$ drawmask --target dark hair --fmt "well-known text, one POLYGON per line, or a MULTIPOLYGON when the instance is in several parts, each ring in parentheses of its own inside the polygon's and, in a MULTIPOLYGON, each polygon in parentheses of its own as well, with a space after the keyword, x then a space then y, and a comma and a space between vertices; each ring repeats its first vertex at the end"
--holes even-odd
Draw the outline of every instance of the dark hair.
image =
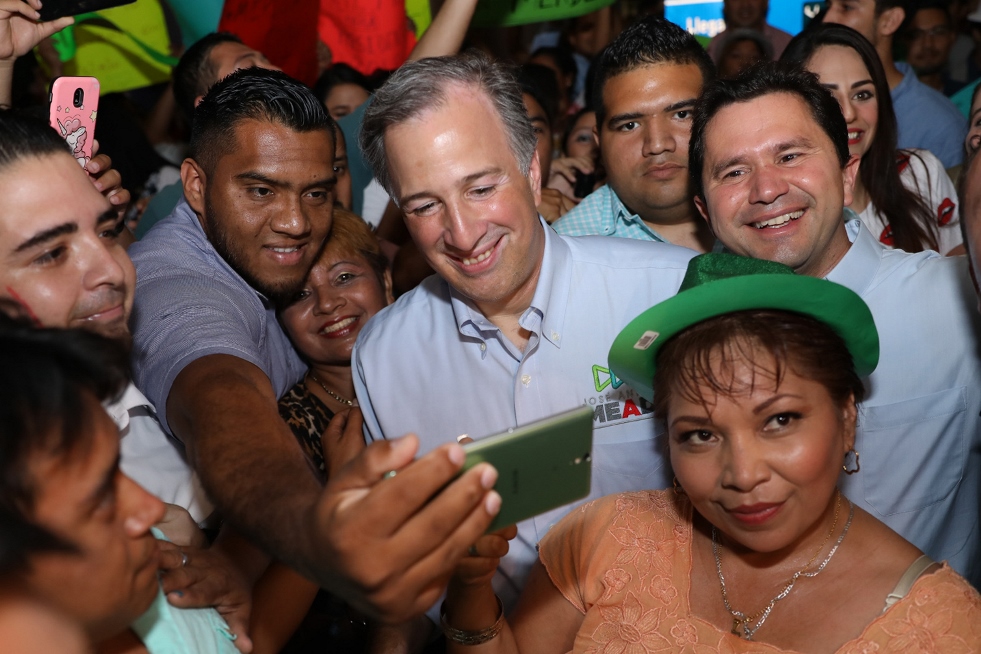
POLYGON ((12 109, 0 109, 0 169, 11 165, 26 157, 39 157, 59 153, 71 155, 71 151, 66 143, 49 124, 39 119, 12 109))
POLYGON ((705 148, 705 131, 712 118, 722 109, 733 104, 746 102, 775 93, 785 93, 799 98, 808 109, 814 119, 830 139, 835 149, 840 164, 843 168, 849 160, 846 124, 838 103, 828 90, 822 87, 814 74, 798 68, 788 68, 772 62, 763 62, 749 68, 732 81, 719 79, 706 86, 694 109, 689 154, 689 172, 695 196, 703 197, 702 171, 704 166, 705 148))
POLYGON ((190 46, 180 58, 172 73, 175 102, 190 126, 194 113, 196 97, 205 95, 216 81, 217 70, 210 58, 211 51, 217 46, 223 43, 243 43, 238 36, 224 31, 206 35, 190 46))
POLYGON ((35 480, 31 478, 29 461, 34 454, 43 453, 48 456, 70 456, 90 446, 94 412, 103 410, 96 402, 111 401, 118 397, 129 382, 128 355, 119 343, 86 330, 37 328, 18 315, 17 305, 7 302, 0 307, 0 391, 4 400, 0 405, 0 510, 30 521, 35 495, 35 480))
POLYGON ((41 527, 31 522, 23 516, 0 508, 0 581, 4 581, 11 575, 24 572, 28 569, 30 557, 35 554, 51 552, 63 552, 68 553, 77 551, 75 547, 41 527))
POLYGON ((952 17, 950 11, 950 0, 918 0, 908 9, 910 22, 920 10, 937 10, 943 13, 948 24, 948 26, 952 26, 952 17))
POLYGON ((755 44, 763 60, 771 61, 774 53, 772 42, 763 34, 755 30, 747 28, 737 28, 732 30, 727 30, 723 36, 719 50, 719 62, 723 61, 729 50, 737 44, 745 41, 749 41, 755 44))
POLYGON ((518 69, 517 79, 523 93, 526 93, 536 100, 545 112, 545 116, 550 126, 554 126, 558 111, 558 105, 559 87, 554 70, 542 65, 530 63, 526 63, 518 69))
MULTIPOLYGON (((806 67, 808 62, 821 47, 835 45, 850 48, 860 56, 872 80, 878 105, 878 117, 875 134, 868 150, 862 158, 859 173, 863 185, 868 193, 872 204, 885 218, 892 231, 894 247, 910 252, 938 248, 937 229, 933 213, 921 194, 910 190, 903 184, 897 164, 897 124, 889 87, 881 61, 872 44, 860 33, 846 26, 835 24, 825 24, 793 38, 780 58, 782 63, 806 67)), ((919 156, 910 151, 909 156, 919 156)))
POLYGON ((333 142, 335 125, 323 106, 306 86, 281 72, 253 67, 236 71, 214 85, 196 109, 189 146, 189 155, 210 173, 222 155, 235 148, 234 130, 242 120, 258 120, 278 123, 300 133, 319 131, 327 132, 333 142))
POLYGON ((469 51, 461 55, 429 58, 403 64, 375 94, 372 103, 365 109, 360 136, 360 144, 363 156, 384 188, 394 197, 394 190, 389 172, 384 140, 386 130, 445 104, 448 89, 457 85, 478 91, 490 101, 500 119, 508 141, 509 149, 515 157, 523 174, 528 173, 537 146, 537 138, 522 100, 522 94, 510 66, 493 60, 479 51, 469 51))
POLYGON ((330 91, 336 86, 343 84, 354 84, 363 88, 370 94, 374 89, 370 81, 364 74, 345 63, 337 63, 324 70, 318 78, 313 88, 313 93, 321 103, 325 103, 330 91))
POLYGON ((760 376, 769 383, 780 384, 788 368, 800 376, 817 382, 824 386, 833 400, 841 407, 853 394, 856 404, 863 399, 865 390, 861 380, 856 373, 852 357, 844 341, 831 327, 809 316, 777 310, 751 310, 727 314, 703 321, 674 336, 663 345, 657 356, 653 385, 655 414, 661 419, 667 419, 667 409, 671 395, 678 392, 693 402, 705 402, 700 390, 706 386, 719 394, 732 395, 751 390, 760 376), (738 386, 733 374, 739 362, 745 362, 753 372, 750 389, 738 386), (758 354, 761 349, 770 356, 761 359, 758 354))
POLYGON ((601 53, 590 68, 594 75, 590 90, 590 105, 597 113, 597 123, 601 125, 605 118, 605 109, 602 102, 603 89, 607 81, 613 77, 647 65, 665 63, 681 65, 696 64, 702 72, 703 86, 715 78, 715 67, 705 48, 690 34, 676 24, 659 17, 649 16, 628 27, 608 46, 601 53))
MULTIPOLYGON (((565 47, 555 46, 549 46, 536 49, 529 58, 529 63, 537 57, 548 57, 552 59, 556 66, 564 75, 572 77, 573 81, 568 90, 569 100, 573 100, 572 95, 575 91, 575 80, 578 74, 578 67, 574 57, 570 51, 565 47)), ((557 80, 559 84, 561 90, 561 81, 557 80)))

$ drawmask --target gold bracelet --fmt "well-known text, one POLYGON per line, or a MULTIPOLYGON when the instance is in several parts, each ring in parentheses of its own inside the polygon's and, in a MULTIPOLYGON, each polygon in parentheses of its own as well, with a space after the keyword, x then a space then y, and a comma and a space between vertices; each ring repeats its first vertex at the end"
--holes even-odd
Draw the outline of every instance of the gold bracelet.
POLYGON ((445 601, 441 604, 440 613, 440 626, 446 638, 452 642, 468 646, 475 646, 489 641, 496 637, 502 629, 504 624, 504 610, 502 600, 495 595, 498 604, 499 614, 494 624, 485 629, 473 631, 459 630, 449 625, 446 620, 445 601))

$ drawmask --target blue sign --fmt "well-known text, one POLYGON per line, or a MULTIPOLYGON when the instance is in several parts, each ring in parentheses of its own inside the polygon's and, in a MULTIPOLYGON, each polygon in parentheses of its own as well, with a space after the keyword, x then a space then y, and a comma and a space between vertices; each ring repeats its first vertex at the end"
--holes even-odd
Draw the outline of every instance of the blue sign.
MULTIPOLYGON (((722 0, 665 0, 665 17, 693 34, 711 37, 725 29, 722 11, 723 4, 722 0)), ((821 9, 824 3, 804 0, 777 0, 769 2, 768 23, 793 35, 799 33, 803 28, 821 9)))

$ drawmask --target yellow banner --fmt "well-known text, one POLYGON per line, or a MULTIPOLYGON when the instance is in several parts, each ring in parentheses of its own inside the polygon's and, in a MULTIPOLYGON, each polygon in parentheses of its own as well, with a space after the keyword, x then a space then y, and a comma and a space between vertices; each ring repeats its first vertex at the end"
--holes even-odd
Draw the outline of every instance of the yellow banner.
POLYGON ((138 0, 135 3, 101 11, 98 13, 122 31, 99 25, 97 21, 84 21, 73 28, 76 47, 75 57, 63 63, 63 74, 73 76, 93 76, 99 80, 102 94, 125 91, 167 81, 170 76, 170 67, 155 60, 129 36, 126 32, 153 49, 163 53, 170 53, 170 45, 162 10, 158 0, 138 0))

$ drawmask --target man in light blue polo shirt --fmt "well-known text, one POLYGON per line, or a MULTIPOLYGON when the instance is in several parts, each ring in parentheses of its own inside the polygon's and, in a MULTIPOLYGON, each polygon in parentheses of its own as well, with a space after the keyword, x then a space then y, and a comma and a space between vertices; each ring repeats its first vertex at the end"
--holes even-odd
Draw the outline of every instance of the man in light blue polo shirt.
POLYGON ((651 17, 628 28, 605 50, 594 64, 595 74, 591 102, 596 108, 600 153, 608 178, 606 183, 552 225, 556 232, 567 235, 601 235, 671 243, 704 252, 712 248, 714 238, 695 210, 688 184, 688 147, 692 109, 704 83, 714 77, 715 68, 707 53, 693 36, 668 20, 651 17))
POLYGON ((868 395, 859 408, 856 447, 861 471, 840 478, 839 487, 855 504, 879 519, 937 561, 944 560, 976 586, 981 582, 981 532, 978 519, 981 494, 981 359, 978 351, 981 326, 964 257, 944 257, 929 251, 913 254, 884 248, 844 205, 849 202, 858 161, 849 159, 845 122, 835 100, 810 77, 774 68, 762 69, 755 79, 708 85, 695 113, 690 153, 696 202, 720 241, 732 252, 788 264, 801 274, 823 277, 851 288, 862 297, 872 311, 880 338, 880 364, 867 381, 868 395))
POLYGON ((963 162, 963 144, 967 123, 952 102, 942 94, 920 82, 911 66, 904 62, 895 62, 893 55, 893 44, 896 34, 900 33, 909 13, 910 0, 830 0, 824 22, 843 24, 857 30, 875 47, 886 74, 898 127, 898 148, 920 148, 929 150, 943 162, 945 168, 951 168, 963 162))
MULTIPOLYGON (((628 489, 661 488, 671 485, 649 405, 609 373, 606 356, 617 331, 645 308, 676 293, 692 252, 675 246, 621 239, 571 238, 555 235, 537 214, 542 173, 535 152, 536 139, 517 85, 502 67, 476 54, 406 63, 377 93, 363 120, 362 149, 378 177, 404 212, 407 228, 436 274, 372 319, 359 336, 353 362, 355 384, 368 440, 386 439, 411 431, 419 434, 423 452, 467 434, 475 440, 586 404, 594 410, 593 497, 628 489)), ((536 555, 535 546, 550 525, 572 508, 568 506, 522 523, 495 581, 506 607, 512 604, 536 555)))

